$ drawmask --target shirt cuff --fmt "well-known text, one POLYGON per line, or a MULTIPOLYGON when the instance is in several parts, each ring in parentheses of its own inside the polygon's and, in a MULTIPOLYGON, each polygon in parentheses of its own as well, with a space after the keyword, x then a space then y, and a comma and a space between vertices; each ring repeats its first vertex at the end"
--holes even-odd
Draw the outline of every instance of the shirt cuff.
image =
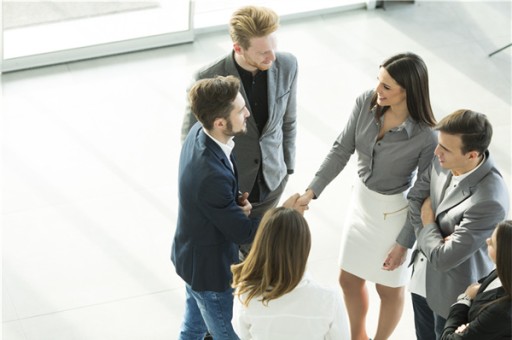
POLYGON ((457 301, 453 304, 463 304, 469 307, 471 307, 472 301, 472 299, 468 297, 464 292, 463 294, 461 294, 457 297, 457 301))

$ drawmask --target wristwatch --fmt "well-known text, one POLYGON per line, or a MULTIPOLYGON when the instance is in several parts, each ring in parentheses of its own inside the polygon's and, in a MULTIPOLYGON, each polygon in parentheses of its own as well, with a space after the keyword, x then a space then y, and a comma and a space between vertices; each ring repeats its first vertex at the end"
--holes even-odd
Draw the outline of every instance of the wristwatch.
POLYGON ((467 293, 463 293, 461 294, 457 297, 457 301, 466 301, 471 302, 472 300, 473 299, 466 294, 467 293))

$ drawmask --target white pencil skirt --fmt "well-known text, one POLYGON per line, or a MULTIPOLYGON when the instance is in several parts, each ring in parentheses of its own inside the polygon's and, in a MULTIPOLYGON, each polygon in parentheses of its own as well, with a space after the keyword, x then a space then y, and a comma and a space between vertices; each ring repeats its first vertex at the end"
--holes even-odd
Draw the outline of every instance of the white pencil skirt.
POLYGON ((346 219, 342 235, 339 264, 341 269, 352 274, 369 281, 391 287, 400 287, 406 285, 411 275, 411 270, 407 267, 412 252, 408 251, 407 258, 403 265, 393 271, 382 270, 384 260, 395 243, 396 238, 404 224, 407 214, 407 204, 406 193, 391 195, 385 195, 369 190, 362 182, 358 182, 354 187, 349 214, 346 219))

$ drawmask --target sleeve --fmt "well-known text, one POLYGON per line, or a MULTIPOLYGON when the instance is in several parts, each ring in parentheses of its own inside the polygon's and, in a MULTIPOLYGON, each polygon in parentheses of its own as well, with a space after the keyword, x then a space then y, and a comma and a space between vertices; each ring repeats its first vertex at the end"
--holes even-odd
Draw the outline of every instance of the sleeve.
POLYGON ((412 248, 416 240, 417 233, 422 229, 421 212, 421 207, 425 199, 430 196, 430 184, 432 165, 430 165, 422 172, 409 192, 407 197, 408 199, 408 212, 406 220, 396 240, 397 243, 407 248, 412 248))
POLYGON ((283 120, 283 140, 284 160, 288 170, 294 170, 295 164, 296 146, 297 124, 297 87, 298 69, 297 60, 293 58, 294 65, 292 66, 293 78, 290 90, 290 94, 283 120))
POLYGON ((330 327, 329 331, 324 339, 328 340, 350 340, 349 330, 349 326, 348 322, 347 317, 341 295, 334 291, 333 298, 334 303, 333 314, 333 320, 330 327))
MULTIPOLYGON (((181 130, 181 143, 183 143, 192 127, 197 121, 197 120, 194 114, 192 113, 190 103, 187 97, 185 112, 183 118, 181 130)), ((191 82, 187 89, 187 96, 188 98, 188 93, 193 84, 198 80, 199 80, 199 74, 197 74, 191 82)))
POLYGON ((418 163, 418 174, 422 174, 432 163, 435 157, 434 152, 436 147, 438 143, 437 138, 437 133, 430 128, 430 133, 429 133, 426 141, 420 153, 418 163))
POLYGON ((451 307, 450 312, 445 325, 441 340, 480 340, 484 339, 489 340, 498 339, 502 339, 503 337, 510 328, 511 319, 510 318, 510 312, 507 313, 498 309, 499 305, 490 306, 479 313, 475 319, 471 321, 467 327, 462 333, 458 334, 454 333, 460 325, 468 323, 468 314, 469 308, 462 304, 456 304, 451 307))
POLYGON ((237 244, 243 244, 252 242, 260 219, 251 219, 244 214, 241 208, 237 205, 235 196, 232 191, 232 184, 229 178, 221 174, 213 175, 207 176, 200 188, 201 195, 198 198, 200 202, 199 207, 210 222, 229 240, 237 244))
POLYGON ((250 323, 246 316, 245 312, 245 308, 240 301, 238 296, 235 295, 234 300, 233 314, 232 325, 234 329, 236 334, 238 335, 241 340, 252 339, 249 331, 250 327, 250 323))
POLYGON ((329 153, 328 153, 308 188, 312 190, 317 198, 325 188, 345 167, 351 156, 354 153, 356 146, 355 140, 357 123, 366 102, 371 100, 371 96, 367 92, 357 98, 354 108, 344 129, 334 142, 334 143, 329 153))
POLYGON ((506 214, 501 203, 493 199, 475 198, 469 207, 463 214, 462 218, 458 224, 454 226, 454 231, 448 241, 444 241, 444 236, 436 223, 426 225, 417 235, 418 245, 425 255, 434 269, 440 272, 445 272, 459 265, 465 261, 481 248, 485 246, 485 241, 492 233, 497 223, 504 219, 506 214))

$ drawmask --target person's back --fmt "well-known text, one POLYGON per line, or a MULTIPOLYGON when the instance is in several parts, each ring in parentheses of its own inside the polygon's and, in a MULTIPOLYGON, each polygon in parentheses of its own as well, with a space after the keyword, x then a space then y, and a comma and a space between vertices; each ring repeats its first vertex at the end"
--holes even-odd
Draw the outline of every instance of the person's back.
MULTIPOLYGON (((341 296, 336 290, 320 286, 306 274, 299 284, 290 292, 276 299, 269 301, 268 306, 264 304, 255 297, 246 308, 238 299, 235 298, 233 323, 236 332, 242 339, 265 340, 280 340, 284 339, 305 340, 338 339, 349 339, 348 326, 342 301, 341 296)), ((241 296, 242 300, 247 296, 241 296)))
POLYGON ((283 208, 270 209, 264 216, 257 231, 252 248, 244 262, 231 267, 233 274, 233 286, 236 290, 233 323, 237 335, 242 339, 262 340, 293 339, 313 340, 318 339, 348 339, 348 325, 342 300, 339 293, 334 290, 322 287, 313 281, 305 272, 307 262, 311 246, 311 237, 308 225, 303 216, 295 210, 283 208))

